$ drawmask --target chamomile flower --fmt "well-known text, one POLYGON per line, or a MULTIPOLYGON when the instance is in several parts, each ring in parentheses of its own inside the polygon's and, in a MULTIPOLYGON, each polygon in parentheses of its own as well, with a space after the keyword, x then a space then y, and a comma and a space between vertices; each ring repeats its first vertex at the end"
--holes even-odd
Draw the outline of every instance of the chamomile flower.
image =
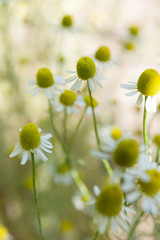
POLYGON ((106 46, 100 46, 95 53, 94 57, 95 59, 96 64, 97 62, 97 68, 100 70, 104 70, 109 66, 111 66, 116 63, 111 59, 111 54, 110 49, 106 46))
POLYGON ((88 57, 81 57, 77 62, 76 67, 76 71, 67 71, 67 72, 75 74, 71 77, 66 79, 66 83, 75 82, 71 88, 71 90, 75 91, 75 92, 79 91, 79 90, 81 86, 82 82, 84 82, 88 81, 91 91, 95 91, 95 89, 94 82, 100 86, 101 88, 102 86, 100 79, 101 80, 106 78, 102 76, 97 72, 97 71, 95 63, 92 58, 88 57))
POLYGON ((53 75, 51 71, 47 68, 42 68, 38 70, 36 76, 36 80, 28 80, 28 84, 26 86, 32 88, 27 92, 32 92, 34 96, 38 94, 40 90, 43 90, 45 93, 47 98, 49 99, 56 95, 57 95, 57 91, 62 92, 64 91, 62 89, 57 86, 62 85, 60 86, 65 85, 63 78, 61 76, 55 77, 53 77, 53 75))
POLYGON ((135 168, 128 169, 128 170, 125 174, 124 172, 123 178, 122 189, 125 194, 128 203, 132 203, 137 200, 141 198, 141 206, 144 212, 146 212, 150 213, 154 215, 158 215, 159 214, 159 210, 158 209, 160 206, 160 168, 157 164, 156 162, 151 162, 150 157, 149 155, 145 155, 138 163, 135 168))
POLYGON ((114 183, 106 185, 101 191, 97 186, 94 187, 94 191, 96 195, 96 198, 94 202, 95 208, 97 214, 97 218, 96 221, 99 227, 99 231, 102 235, 106 230, 109 225, 110 225, 112 229, 115 233, 118 233, 118 229, 122 227, 123 230, 128 232, 130 228, 129 224, 131 224, 131 220, 127 214, 128 213, 135 213, 133 209, 128 207, 124 205, 124 199, 122 191, 119 185, 115 183, 114 183))
POLYGON ((137 37, 139 34, 139 26, 137 25, 133 25, 131 26, 130 26, 128 30, 130 35, 134 37, 137 37))
POLYGON ((11 235, 10 235, 8 230, 4 225, 0 225, 0 240, 10 240, 11 239, 11 235))
MULTIPOLYGON (((89 95, 86 95, 84 98, 84 103, 86 107, 86 113, 88 114, 92 114, 92 110, 91 103, 89 95)), ((93 108, 96 109, 97 109, 99 105, 97 100, 96 99, 92 97, 93 108)))
POLYGON ((137 162, 143 153, 144 149, 144 146, 139 147, 138 143, 133 139, 129 138, 125 139, 123 139, 119 141, 111 141, 101 146, 102 150, 103 151, 98 151, 96 150, 92 151, 92 155, 93 155, 100 158, 110 160, 108 161, 113 161, 119 168, 119 170, 118 171, 124 168, 129 168, 134 166, 137 162))
POLYGON ((77 96, 76 93, 70 90, 65 90, 63 94, 62 92, 59 96, 54 97, 51 101, 52 106, 55 107, 57 112, 61 112, 65 109, 67 114, 76 113, 78 112, 78 110, 77 106, 84 106, 84 101, 83 103, 82 98, 81 96, 77 96))
POLYGON ((140 76, 137 83, 135 82, 127 82, 130 84, 121 84, 121 87, 130 91, 131 92, 124 94, 127 96, 133 96, 139 93, 138 99, 137 100, 137 104, 140 105, 143 101, 143 95, 146 99, 146 110, 149 112, 155 112, 156 110, 156 99, 157 95, 160 95, 160 76, 158 72, 156 70, 152 69, 148 69, 144 71, 140 76))
POLYGON ((64 163, 62 164, 60 164, 55 171, 54 176, 55 174, 54 178, 54 182, 58 184, 69 185, 73 182, 72 179, 70 172, 70 169, 68 165, 64 163))
POLYGON ((64 16, 63 17, 61 23, 62 27, 67 28, 71 28, 73 25, 73 19, 71 15, 66 15, 64 16))
POLYGON ((24 165, 29 158, 30 154, 30 153, 34 153, 35 155, 36 156, 45 161, 49 159, 43 154, 42 150, 48 153, 52 153, 51 149, 53 148, 52 144, 47 140, 53 136, 50 134, 41 134, 42 129, 38 129, 37 125, 33 124, 35 123, 30 123, 26 125, 21 129, 20 130, 19 140, 15 147, 13 151, 9 156, 12 158, 19 154, 23 155, 22 156, 22 159, 21 164, 24 165))

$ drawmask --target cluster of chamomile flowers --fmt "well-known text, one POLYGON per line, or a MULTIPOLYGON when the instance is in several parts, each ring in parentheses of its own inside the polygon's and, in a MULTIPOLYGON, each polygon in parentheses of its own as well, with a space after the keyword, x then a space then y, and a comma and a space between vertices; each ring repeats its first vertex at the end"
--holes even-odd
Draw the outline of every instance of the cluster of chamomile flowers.
MULTIPOLYGON (((86 95, 83 97, 77 94, 80 88, 82 83, 87 83, 91 91, 95 91, 95 83, 102 87, 101 79, 105 79, 99 72, 98 64, 107 64, 110 59, 110 52, 109 48, 102 46, 96 52, 94 58, 88 57, 81 57, 77 62, 75 71, 68 71, 75 74, 65 81, 62 76, 55 77, 52 72, 49 68, 42 68, 37 71, 35 80, 28 80, 28 82, 25 86, 31 88, 27 91, 31 93, 35 96, 41 91, 44 92, 48 100, 52 106, 58 112, 66 111, 67 114, 75 113, 79 111, 78 106, 85 107, 86 113, 91 114, 91 101, 89 95, 86 95), (73 82, 71 81, 75 81, 71 89, 66 89, 66 83, 73 82)), ((16 145, 10 156, 12 158, 18 155, 20 155, 22 159, 21 164, 25 164, 30 157, 30 153, 34 153, 37 157, 45 161, 48 159, 43 152, 52 153, 52 149, 53 147, 49 140, 53 136, 50 134, 43 134, 41 129, 37 125, 33 123, 29 123, 20 129, 19 140, 16 145)), ((67 15, 62 21, 62 25, 71 23, 71 19, 67 15)), ((97 100, 92 97, 92 103, 94 108, 97 108, 98 104, 97 100)))

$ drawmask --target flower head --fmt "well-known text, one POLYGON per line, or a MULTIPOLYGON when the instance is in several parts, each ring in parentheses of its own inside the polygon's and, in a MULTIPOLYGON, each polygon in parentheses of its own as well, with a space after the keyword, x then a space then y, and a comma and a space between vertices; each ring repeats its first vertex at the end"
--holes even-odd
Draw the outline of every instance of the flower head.
POLYGON ((63 27, 68 28, 70 28, 73 24, 73 20, 71 16, 69 15, 65 15, 62 19, 61 23, 63 27))
POLYGON ((129 29, 129 33, 133 36, 137 36, 139 33, 139 27, 135 25, 131 26, 129 29))
POLYGON ((109 48, 105 46, 100 46, 102 47, 99 47, 95 54, 95 57, 98 61, 105 62, 109 61, 111 57, 110 49, 109 48))
POLYGON ((75 106, 84 106, 84 103, 81 96, 77 96, 76 93, 70 90, 66 90, 58 96, 54 97, 51 101, 52 106, 55 107, 57 112, 62 112, 60 111, 66 110, 67 114, 76 113, 78 112, 78 108, 75 106))
POLYGON ((115 184, 113 185, 108 185, 103 188, 98 196, 96 200, 96 207, 99 213, 100 212, 102 215, 110 217, 115 216, 121 211, 122 204, 123 194, 119 186, 120 185, 115 184))
POLYGON ((94 187, 94 191, 96 195, 95 203, 95 207, 97 214, 98 218, 97 219, 99 227, 99 231, 101 234, 104 233, 110 223, 110 225, 113 230, 113 231, 117 233, 119 227, 126 231, 129 231, 129 224, 131 223, 131 219, 127 216, 127 213, 134 213, 134 210, 124 205, 124 197, 121 188, 118 184, 114 183, 106 185, 101 191, 97 186, 94 187))
POLYGON ((149 212, 153 214, 153 215, 157 215, 159 212, 157 207, 160 206, 160 200, 159 202, 160 194, 160 169, 156 162, 151 162, 150 156, 145 154, 141 157, 136 165, 132 168, 128 169, 128 170, 122 177, 123 181, 122 182, 122 189, 126 196, 127 201, 128 203, 132 203, 137 200, 141 198, 142 209, 146 212, 149 212))
POLYGON ((126 140, 122 140, 117 146, 113 154, 113 158, 116 164, 122 167, 132 167, 137 161, 139 154, 139 147, 136 141, 132 139, 124 139, 126 140))
POLYGON ((90 88, 93 92, 95 89, 95 87, 93 81, 95 81, 98 85, 102 87, 100 80, 101 79, 105 78, 100 75, 97 71, 95 63, 92 58, 88 57, 81 57, 77 62, 76 67, 76 71, 68 71, 69 73, 73 73, 75 74, 71 77, 67 79, 66 78, 66 83, 68 83, 74 81, 76 81, 75 82, 71 88, 71 90, 73 90, 76 92, 80 89, 82 82, 87 81, 88 81, 90 88))
POLYGON ((58 85, 64 85, 64 82, 62 77, 61 76, 57 77, 54 78, 52 72, 47 68, 42 68, 38 70, 36 76, 36 80, 29 80, 27 85, 25 85, 32 88, 27 92, 33 92, 34 97, 36 95, 37 95, 40 90, 44 90, 45 93, 48 99, 49 97, 49 100, 53 96, 57 95, 57 93, 56 91, 62 92, 64 91, 57 86, 58 85))
POLYGON ((52 153, 51 149, 53 148, 52 144, 48 141, 52 136, 51 134, 41 135, 41 129, 38 129, 37 125, 34 124, 34 123, 30 123, 26 125, 21 129, 20 130, 19 141, 16 145, 13 151, 10 155, 11 158, 15 157, 16 155, 20 154, 22 155, 22 159, 21 163, 22 165, 26 163, 27 159, 29 158, 29 154, 32 152, 33 153, 40 158, 45 161, 47 160, 47 157, 43 154, 42 150, 49 153, 52 153))
POLYGON ((139 92, 140 94, 137 100, 137 104, 141 104, 143 100, 143 96, 147 97, 146 98, 146 107, 147 111, 151 111, 155 112, 156 110, 156 96, 159 95, 160 89, 160 76, 158 72, 156 70, 152 69, 148 69, 144 71, 140 76, 137 83, 135 82, 129 82, 129 84, 121 84, 121 87, 130 90, 134 90, 129 93, 125 94, 127 96, 132 96, 138 93, 139 92))

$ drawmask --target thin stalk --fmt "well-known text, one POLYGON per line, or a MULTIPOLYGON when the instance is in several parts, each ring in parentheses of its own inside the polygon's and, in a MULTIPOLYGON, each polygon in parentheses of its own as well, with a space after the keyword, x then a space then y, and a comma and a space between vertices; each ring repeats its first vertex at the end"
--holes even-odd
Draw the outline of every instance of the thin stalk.
POLYGON ((158 145, 157 150, 156 159, 157 164, 158 163, 160 151, 160 145, 158 145))
POLYGON ((144 108, 143 119, 143 135, 144 143, 146 147, 147 150, 147 140, 146 125, 146 116, 147 118, 146 104, 147 96, 145 96, 144 108))
POLYGON ((94 125, 94 129, 97 142, 98 149, 101 150, 100 143, 100 141, 97 128, 97 124, 95 115, 94 108, 93 104, 91 91, 89 85, 88 81, 87 79, 87 83, 89 95, 91 104, 93 119, 94 125))
POLYGON ((86 109, 87 108, 85 108, 82 113, 81 118, 80 118, 76 127, 71 138, 68 148, 68 153, 69 155, 71 151, 73 146, 74 141, 80 126, 85 115, 86 109))
POLYGON ((102 161, 106 169, 109 176, 111 177, 113 172, 111 167, 109 163, 106 159, 102 159, 102 161))
POLYGON ((50 121, 52 129, 61 145, 65 154, 66 154, 66 162, 70 167, 71 163, 70 158, 69 159, 68 153, 66 147, 59 134, 54 125, 53 118, 52 106, 50 102, 51 101, 47 101, 49 102, 49 107, 50 121))
POLYGON ((63 132, 64 130, 63 135, 65 143, 67 143, 67 114, 66 107, 64 113, 63 127, 63 132))
POLYGON ((98 230, 97 230, 93 238, 93 240, 96 240, 98 238, 99 232, 98 230))
POLYGON ((142 217, 144 213, 142 210, 139 215, 135 221, 132 227, 128 237, 128 240, 131 240, 135 231, 136 228, 138 224, 141 217, 142 217))
POLYGON ((35 175, 35 164, 34 155, 35 154, 31 153, 32 163, 32 168, 33 180, 33 184, 34 196, 35 202, 37 213, 38 223, 40 232, 41 240, 44 240, 45 239, 43 234, 41 220, 40 216, 40 212, 38 202, 37 192, 36 190, 35 175))
POLYGON ((72 178, 79 189, 81 193, 84 198, 85 201, 87 201, 91 199, 90 193, 89 192, 86 186, 81 179, 76 169, 71 169, 71 174, 72 178))

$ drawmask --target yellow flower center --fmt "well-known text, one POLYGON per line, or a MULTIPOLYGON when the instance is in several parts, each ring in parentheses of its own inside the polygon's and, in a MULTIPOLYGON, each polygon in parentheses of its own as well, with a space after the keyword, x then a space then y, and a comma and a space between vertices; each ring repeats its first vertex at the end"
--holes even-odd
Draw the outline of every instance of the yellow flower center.
POLYGON ((132 167, 137 161, 139 153, 139 150, 138 145, 136 141, 132 139, 128 139, 126 140, 122 140, 118 145, 114 152, 113 157, 116 164, 122 167, 132 167))
POLYGON ((54 84, 54 80, 53 76, 51 72, 48 68, 42 68, 40 69, 39 69, 36 76, 37 84, 39 87, 43 88, 47 88, 53 85, 54 84))
POLYGON ((127 50, 133 50, 135 47, 135 43, 131 42, 124 42, 124 48, 127 50))
POLYGON ((73 25, 73 21, 71 16, 69 15, 65 15, 67 16, 64 16, 61 23, 63 27, 68 28, 69 28, 73 25))
POLYGON ((22 129, 20 133, 20 143, 23 149, 27 150, 31 150, 37 148, 40 144, 40 134, 38 128, 35 124, 31 123, 30 123, 26 125, 22 128, 22 129))
POLYGON ((83 80, 88 80, 89 78, 93 78, 96 72, 96 66, 93 60, 89 57, 83 57, 78 60, 76 68, 78 77, 83 80))
POLYGON ((159 73, 155 70, 151 69, 148 69, 144 71, 140 76, 137 83, 137 88, 140 93, 146 96, 152 96, 157 94, 160 90, 160 77, 159 73))
POLYGON ((68 231, 72 231, 74 227, 73 226, 72 222, 68 221, 69 220, 65 220, 61 222, 61 231, 64 232, 68 231))
POLYGON ((129 29, 130 34, 136 36, 139 34, 139 30, 138 26, 131 26, 129 29))
MULTIPOLYGON (((91 106, 91 103, 89 95, 86 95, 84 99, 85 102, 87 106, 91 106)), ((98 103, 92 96, 92 101, 94 109, 96 106, 97 108, 98 103)))
POLYGON ((153 140, 155 144, 160 145, 160 135, 156 135, 153 140))
POLYGON ((100 213, 103 215, 110 217, 118 215, 121 210, 122 204, 123 194, 120 188, 117 184, 113 184, 115 185, 109 185, 104 187, 101 191, 101 192, 97 198, 96 203, 96 207, 99 213, 100 213))
POLYGON ((146 172, 146 174, 147 172, 151 179, 149 182, 143 182, 142 180, 138 180, 138 182, 137 182, 140 187, 141 191, 147 195, 152 196, 156 195, 160 190, 160 172, 159 172, 155 169, 151 170, 147 170, 146 172))
POLYGON ((69 170, 69 166, 66 164, 61 164, 58 168, 58 173, 63 174, 67 173, 69 170))
POLYGON ((69 90, 65 90, 65 92, 60 95, 60 101, 63 105, 68 106, 72 106, 76 100, 76 95, 73 91, 69 90))
POLYGON ((111 129, 111 133, 110 134, 112 138, 116 140, 122 137, 122 132, 118 127, 114 127, 111 129))
POLYGON ((108 47, 102 46, 96 51, 95 56, 95 58, 100 61, 105 62, 110 60, 110 54, 111 56, 110 51, 110 49, 108 47))
POLYGON ((8 230, 5 226, 1 225, 0 226, 0 240, 6 240, 9 234, 8 230))

